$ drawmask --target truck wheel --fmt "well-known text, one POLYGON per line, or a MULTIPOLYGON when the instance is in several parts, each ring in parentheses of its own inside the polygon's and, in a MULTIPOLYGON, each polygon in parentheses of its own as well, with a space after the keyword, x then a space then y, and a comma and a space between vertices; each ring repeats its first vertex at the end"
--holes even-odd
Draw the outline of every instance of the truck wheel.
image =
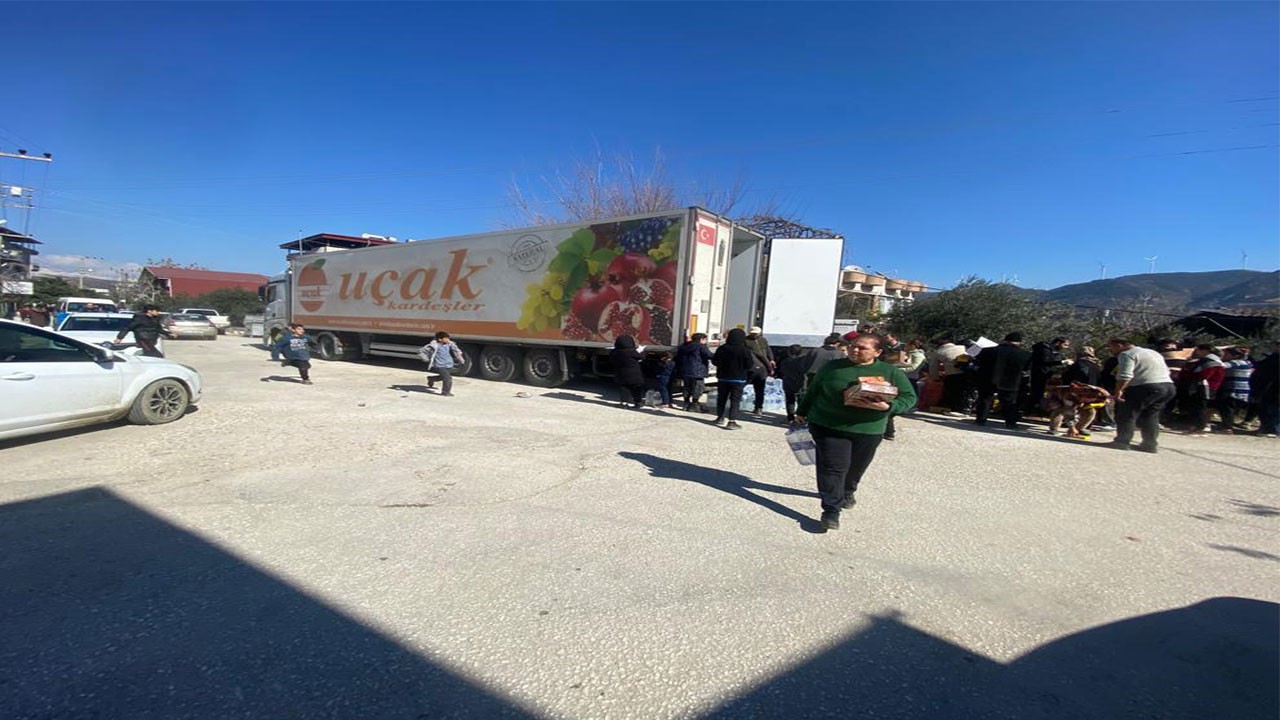
POLYGON ((189 391, 180 381, 173 379, 163 379, 152 383, 144 388, 135 399, 128 414, 128 421, 137 424, 157 425, 175 421, 187 411, 190 399, 189 391))
POLYGON ((325 331, 318 334, 316 338, 316 354, 318 358, 328 361, 345 360, 353 360, 358 358, 358 353, 349 342, 344 342, 343 337, 331 332, 325 331))
POLYGON ((464 360, 455 370, 455 376, 468 376, 472 375, 477 365, 476 361, 480 350, 479 346, 471 344, 464 344, 460 343, 459 348, 463 354, 464 360))
POLYGON ((516 348, 501 346, 485 346, 480 354, 479 371, 482 378, 488 380, 504 382, 508 382, 514 379, 519 371, 521 362, 520 351, 516 348))
POLYGON ((332 361, 337 359, 338 353, 339 341, 335 335, 329 332, 323 332, 317 335, 315 344, 316 356, 320 359, 328 361, 332 361))
POLYGON ((547 349, 531 349, 525 353, 523 361, 523 374, 528 383, 535 386, 549 388, 558 386, 562 382, 563 376, 559 351, 547 349))

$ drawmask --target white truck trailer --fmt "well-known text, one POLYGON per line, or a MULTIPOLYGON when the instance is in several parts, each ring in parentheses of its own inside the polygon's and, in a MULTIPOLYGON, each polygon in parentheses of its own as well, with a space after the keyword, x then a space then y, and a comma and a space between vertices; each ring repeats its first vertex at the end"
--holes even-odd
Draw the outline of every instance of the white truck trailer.
POLYGON ((823 309, 812 325, 831 327, 840 268, 838 248, 833 261, 806 273, 786 262, 788 272, 765 276, 765 237, 700 207, 646 215, 325 252, 307 252, 291 256, 289 271, 271 279, 265 293, 264 338, 277 339, 288 322, 303 323, 316 338, 318 358, 330 360, 378 356, 413 358, 436 331, 448 331, 469 359, 459 373, 503 382, 520 378, 541 388, 559 385, 575 374, 607 374, 605 358, 616 337, 627 333, 650 349, 671 348, 693 333, 704 332, 715 342, 732 327, 784 325, 789 303, 810 312, 817 296, 823 309), (766 304, 765 282, 774 301, 766 304))

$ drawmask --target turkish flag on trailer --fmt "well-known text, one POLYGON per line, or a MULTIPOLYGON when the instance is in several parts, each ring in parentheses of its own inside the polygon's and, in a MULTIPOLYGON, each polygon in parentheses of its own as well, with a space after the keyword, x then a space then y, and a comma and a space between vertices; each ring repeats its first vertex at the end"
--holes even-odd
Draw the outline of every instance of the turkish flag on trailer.
POLYGON ((702 244, 715 245, 716 241, 716 230, 714 226, 706 225, 699 225, 698 230, 697 241, 702 244))

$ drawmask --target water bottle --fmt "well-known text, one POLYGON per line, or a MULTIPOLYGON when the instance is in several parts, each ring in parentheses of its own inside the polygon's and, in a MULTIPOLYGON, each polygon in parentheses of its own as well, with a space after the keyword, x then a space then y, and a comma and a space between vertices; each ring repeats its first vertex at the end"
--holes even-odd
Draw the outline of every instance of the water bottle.
POLYGON ((808 466, 816 464, 816 446, 807 426, 793 426, 786 432, 786 440, 796 459, 803 466, 808 466))

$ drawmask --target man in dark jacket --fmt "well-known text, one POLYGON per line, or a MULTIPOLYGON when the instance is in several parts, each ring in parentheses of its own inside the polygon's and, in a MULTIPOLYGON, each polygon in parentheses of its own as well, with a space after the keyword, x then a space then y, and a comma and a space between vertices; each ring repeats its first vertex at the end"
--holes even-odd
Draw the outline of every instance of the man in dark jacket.
POLYGON ((159 317, 160 312, 158 306, 149 304, 143 307, 143 312, 135 314, 130 324, 120 331, 115 339, 115 343, 120 343, 128 333, 133 332, 137 344, 142 350, 142 354, 151 357, 164 358, 163 354, 157 347, 159 336, 174 337, 161 323, 159 317))
POLYGON ((1070 346, 1070 341, 1064 337, 1057 337, 1047 343, 1043 341, 1034 344, 1031 351, 1030 386, 1024 410, 1028 414, 1043 414, 1045 387, 1049 378, 1066 366, 1065 352, 1070 346))
POLYGON ((1257 434, 1262 436, 1276 437, 1280 418, 1280 343, 1274 343, 1271 354, 1256 363, 1252 374, 1249 379, 1250 393, 1250 402, 1257 404, 1260 424, 1257 434))
POLYGON ((683 343, 677 350, 675 360, 677 377, 683 378, 684 407, 685 411, 691 411, 696 407, 699 413, 703 411, 701 400, 705 386, 705 379, 708 375, 711 360, 713 356, 707 345, 707 335, 703 333, 694 333, 687 342, 683 343))
POLYGON ((801 345, 793 344, 789 348, 779 367, 779 374, 782 380, 788 424, 794 422, 797 400, 805 385, 807 377, 807 372, 812 363, 810 353, 805 351, 801 345))
POLYGON ((771 348, 760 327, 754 326, 748 330, 745 342, 747 347, 759 361, 759 365, 754 367, 749 378, 754 390, 754 406, 751 414, 760 415, 763 409, 767 378, 777 368, 771 348))
POLYGON ((825 338, 822 346, 811 353, 811 362, 807 372, 807 381, 811 381, 814 375, 829 361, 845 359, 846 353, 842 345, 846 341, 837 333, 832 333, 825 338))
POLYGON ((745 344, 746 334, 741 328, 735 328, 729 331, 724 344, 714 352, 712 362, 717 368, 717 415, 715 425, 732 429, 739 429, 736 417, 740 406, 744 388, 755 361, 754 355, 745 344), (728 414, 726 419, 726 404, 728 404, 728 414))
POLYGON ((1023 335, 1019 332, 1012 332, 1006 335, 1002 343, 982 350, 977 357, 977 377, 979 394, 975 425, 985 425, 992 406, 992 397, 998 397, 1002 414, 1007 429, 1017 429, 1020 418, 1019 391, 1025 379, 1025 374, 1032 360, 1032 353, 1022 347, 1023 335))

